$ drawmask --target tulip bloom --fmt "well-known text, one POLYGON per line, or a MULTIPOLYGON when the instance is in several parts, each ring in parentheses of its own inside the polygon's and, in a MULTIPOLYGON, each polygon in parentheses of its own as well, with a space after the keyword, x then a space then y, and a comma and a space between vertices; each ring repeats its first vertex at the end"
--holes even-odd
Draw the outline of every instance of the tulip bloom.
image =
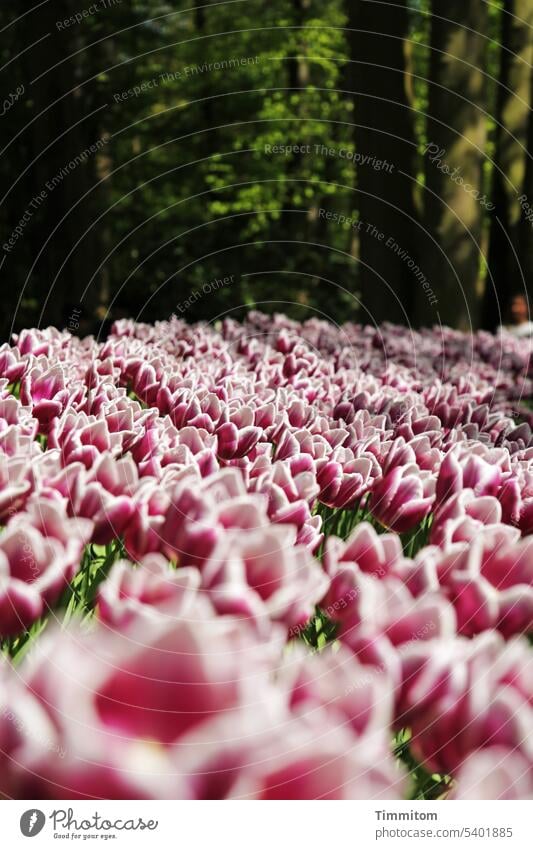
POLYGON ((371 504, 372 513, 378 521, 386 527, 399 533, 411 530, 417 526, 430 512, 434 501, 434 482, 431 476, 427 473, 420 472, 417 467, 406 466, 402 467, 397 466, 375 483, 372 489, 371 504))

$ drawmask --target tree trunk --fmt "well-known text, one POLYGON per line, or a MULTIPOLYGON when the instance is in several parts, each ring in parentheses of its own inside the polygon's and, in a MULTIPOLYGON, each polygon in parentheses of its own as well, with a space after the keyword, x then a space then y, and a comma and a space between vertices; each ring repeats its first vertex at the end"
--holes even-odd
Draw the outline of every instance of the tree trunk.
POLYGON ((416 146, 414 139, 413 116, 406 89, 405 58, 405 44, 408 34, 408 9, 405 1, 392 5, 364 0, 347 0, 347 9, 350 46, 351 89, 354 97, 355 140, 359 216, 359 283, 363 306, 360 318, 365 324, 387 320, 409 323, 412 313, 413 293, 418 284, 413 272, 417 270, 415 244, 416 224, 413 198, 416 146))
MULTIPOLYGON (((21 54, 14 66, 26 85, 28 104, 28 122, 16 142, 5 154, 23 176, 12 191, 17 210, 16 219, 29 209, 31 213, 28 226, 10 260, 17 263, 20 247, 24 247, 27 266, 22 269, 20 288, 24 287, 23 311, 29 303, 33 315, 22 314, 25 321, 47 325, 66 326, 71 309, 79 307, 81 293, 88 281, 94 263, 96 235, 83 236, 94 214, 91 197, 77 203, 95 181, 95 153, 99 140, 97 119, 86 117, 95 107, 90 88, 76 88, 89 74, 82 49, 88 36, 81 26, 73 26, 65 32, 60 23, 83 8, 82 0, 58 0, 39 6, 32 15, 32 35, 35 41, 44 36, 31 50, 21 54), (79 55, 67 58, 78 51, 79 55)), ((22 18, 16 25, 21 45, 28 42, 27 20, 22 18)))
MULTIPOLYGON (((525 291, 530 303, 530 312, 532 311, 533 285, 533 154, 533 112, 530 110, 528 118, 528 131, 526 145, 528 153, 526 160, 525 173, 521 193, 519 200, 521 210, 517 230, 518 272, 515 279, 510 281, 508 289, 508 295, 513 292, 517 293, 525 291)), ((533 103, 533 70, 530 72, 530 103, 533 103)))
POLYGON ((533 6, 530 0, 506 0, 502 14, 500 67, 496 109, 496 136, 492 193, 491 200, 494 205, 490 230, 489 269, 484 296, 483 313, 483 325, 491 329, 502 323, 510 281, 519 287, 521 280, 521 271, 517 258, 521 212, 519 197, 522 191, 526 169, 528 122, 530 110, 530 82, 533 53, 533 6))
MULTIPOLYGON (((295 55, 288 58, 287 63, 288 87, 287 98, 298 97, 297 106, 294 110, 293 116, 301 119, 306 117, 305 88, 309 83, 309 64, 305 57, 305 49, 303 30, 310 7, 310 0, 292 0, 292 25, 298 28, 297 37, 297 47, 291 49, 295 55)), ((287 158, 285 170, 287 180, 285 198, 283 205, 286 210, 291 210, 297 207, 295 197, 301 193, 301 187, 295 182, 300 172, 301 155, 293 154, 287 158)), ((280 218, 280 233, 284 236, 295 233, 295 216, 290 212, 284 212, 280 218)), ((307 144, 310 140, 302 129, 302 122, 295 122, 296 131, 292 129, 291 123, 288 124, 288 131, 291 137, 294 131, 296 138, 295 144, 307 144)), ((303 233, 296 234, 303 237, 303 233)))
MULTIPOLYGON (((431 18, 429 112, 427 123, 427 146, 425 152, 425 215, 424 262, 432 288, 438 298, 438 311, 443 324, 459 327, 465 331, 478 325, 480 286, 479 280, 480 254, 483 216, 488 207, 483 187, 483 167, 486 130, 486 78, 484 72, 486 64, 488 12, 485 0, 434 0, 431 18)), ((418 299, 418 315, 421 323, 434 323, 435 309, 421 292, 418 299)))

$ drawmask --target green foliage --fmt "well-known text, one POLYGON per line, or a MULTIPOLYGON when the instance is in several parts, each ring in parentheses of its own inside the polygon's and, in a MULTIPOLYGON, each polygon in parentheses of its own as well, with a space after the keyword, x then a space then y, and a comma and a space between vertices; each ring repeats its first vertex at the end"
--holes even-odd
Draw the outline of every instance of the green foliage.
POLYGON ((451 789, 452 781, 450 776, 431 773, 413 757, 411 750, 412 740, 412 735, 410 730, 406 728, 399 731, 396 735, 393 742, 394 756, 404 763, 408 769, 411 785, 408 798, 419 801, 424 800, 436 800, 445 797, 451 789))
MULTIPOLYGON (((325 219, 321 209, 358 221, 354 129, 360 68, 351 60, 351 13, 357 23, 358 2, 306 0, 199 2, 122 2, 60 30, 57 22, 87 7, 81 0, 63 0, 37 7, 30 16, 23 0, 14 0, 0 8, 2 84, 5 97, 24 81, 25 92, 3 116, 5 147, 0 163, 4 200, 0 207, 0 224, 7 239, 46 182, 95 141, 103 145, 69 173, 32 214, 14 248, 5 255, 3 271, 10 283, 5 296, 3 332, 37 323, 66 325, 71 306, 82 307, 79 332, 93 331, 98 304, 113 318, 132 315, 146 322, 176 313, 190 320, 216 320, 222 313, 239 316, 255 303, 267 310, 282 310, 299 319, 318 313, 338 321, 361 318, 356 299, 359 293, 358 234, 352 226, 325 219), (234 275, 233 283, 208 296, 201 294, 205 283, 234 275), (46 47, 23 50, 43 33, 46 47), (194 291, 201 296, 185 304, 194 291)), ((430 0, 409 0, 409 33, 405 45, 405 84, 414 122, 414 144, 417 150, 415 200, 418 215, 423 216, 424 152, 430 85, 430 36, 432 5, 430 0)), ((495 151, 495 106, 501 54, 502 0, 489 6, 487 69, 488 90, 487 145, 481 192, 490 192, 495 151)), ((488 238, 489 216, 484 217, 484 235, 488 238)))

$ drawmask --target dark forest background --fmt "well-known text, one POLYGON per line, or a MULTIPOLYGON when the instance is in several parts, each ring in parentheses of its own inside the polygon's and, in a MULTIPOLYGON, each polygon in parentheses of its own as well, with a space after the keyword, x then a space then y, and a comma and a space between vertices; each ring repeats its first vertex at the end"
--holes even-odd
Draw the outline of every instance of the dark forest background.
POLYGON ((175 314, 209 321, 229 312, 237 317, 254 305, 301 318, 317 315, 340 321, 392 321, 417 326, 443 323, 463 329, 498 326, 511 293, 533 290, 533 72, 533 0, 410 0, 404 3, 375 0, 245 0, 168 2, 128 0, 10 0, 0 6, 1 53, 0 224, 1 233, 2 339, 21 326, 68 326, 96 332, 100 322, 125 316, 151 321, 175 314))

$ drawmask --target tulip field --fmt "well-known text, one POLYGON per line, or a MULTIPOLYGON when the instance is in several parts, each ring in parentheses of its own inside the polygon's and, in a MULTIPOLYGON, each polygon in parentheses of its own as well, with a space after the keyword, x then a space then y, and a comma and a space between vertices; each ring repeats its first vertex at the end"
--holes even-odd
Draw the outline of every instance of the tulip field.
POLYGON ((55 329, 23 331, 0 349, 0 790, 4 799, 533 799, 533 476, 530 343, 506 335, 333 324, 315 318, 303 323, 252 311, 242 323, 227 318, 215 326, 173 319, 153 325, 117 320, 106 340, 80 339, 55 329))

